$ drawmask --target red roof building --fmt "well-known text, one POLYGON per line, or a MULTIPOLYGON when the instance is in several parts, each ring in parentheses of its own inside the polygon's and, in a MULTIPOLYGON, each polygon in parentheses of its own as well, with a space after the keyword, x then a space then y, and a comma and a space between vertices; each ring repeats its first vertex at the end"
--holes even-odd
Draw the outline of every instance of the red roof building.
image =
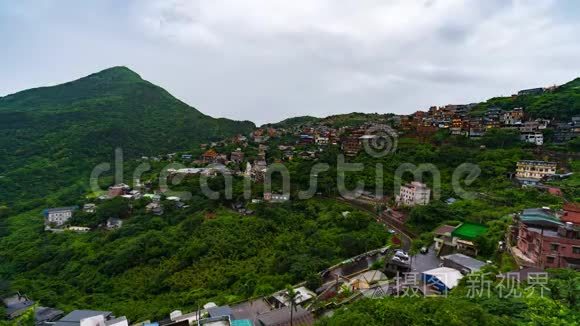
POLYGON ((204 163, 215 163, 218 155, 216 151, 213 149, 209 149, 202 155, 202 159, 204 163))

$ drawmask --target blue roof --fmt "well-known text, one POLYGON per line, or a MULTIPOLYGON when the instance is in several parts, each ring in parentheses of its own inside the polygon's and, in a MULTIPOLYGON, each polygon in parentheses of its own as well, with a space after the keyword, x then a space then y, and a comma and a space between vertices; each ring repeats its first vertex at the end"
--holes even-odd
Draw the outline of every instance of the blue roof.
POLYGON ((232 320, 231 325, 232 326, 253 326, 253 322, 250 320, 245 319, 243 320, 232 320))

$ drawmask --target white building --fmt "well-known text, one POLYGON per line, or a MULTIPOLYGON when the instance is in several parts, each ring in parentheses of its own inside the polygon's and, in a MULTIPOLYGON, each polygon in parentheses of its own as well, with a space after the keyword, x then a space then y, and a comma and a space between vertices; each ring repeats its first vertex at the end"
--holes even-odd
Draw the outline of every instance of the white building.
POLYGON ((544 145, 543 144, 543 134, 540 132, 535 132, 533 133, 524 133, 520 135, 520 139, 523 141, 534 144, 538 146, 544 145))
POLYGON ((317 136, 315 139, 315 143, 318 145, 328 145, 329 141, 329 138, 327 137, 323 137, 317 136))
POLYGON ((396 198, 397 203, 400 205, 406 206, 425 205, 429 204, 430 198, 430 194, 431 190, 424 183, 414 181, 409 184, 401 186, 399 194, 396 198))
POLYGON ((45 221, 45 225, 53 225, 59 227, 63 225, 73 216, 73 212, 78 208, 76 207, 64 207, 62 208, 57 208, 47 209, 44 211, 45 221))

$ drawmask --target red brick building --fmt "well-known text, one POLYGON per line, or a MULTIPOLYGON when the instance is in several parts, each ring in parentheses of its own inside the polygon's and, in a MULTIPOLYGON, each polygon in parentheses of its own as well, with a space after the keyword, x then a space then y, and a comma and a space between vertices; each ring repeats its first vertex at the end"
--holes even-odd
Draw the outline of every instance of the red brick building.
POLYGON ((529 261, 530 265, 542 268, 567 268, 580 269, 580 208, 578 204, 566 204, 561 214, 556 214, 549 210, 545 209, 527 209, 517 216, 518 225, 517 236, 517 248, 525 260, 529 261))

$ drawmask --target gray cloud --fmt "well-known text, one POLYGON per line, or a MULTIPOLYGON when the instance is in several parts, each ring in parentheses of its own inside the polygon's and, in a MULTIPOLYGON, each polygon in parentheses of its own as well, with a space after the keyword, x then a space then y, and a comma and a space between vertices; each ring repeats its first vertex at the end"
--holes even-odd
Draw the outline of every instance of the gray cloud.
POLYGON ((290 1, 268 0, 135 0, 122 4, 117 1, 65 1, 43 0, 0 4, 0 37, 10 46, 3 50, 0 65, 0 95, 26 88, 67 81, 112 65, 127 65, 147 79, 164 87, 181 99, 210 115, 252 120, 259 123, 281 120, 286 117, 306 114, 322 116, 355 111, 409 113, 432 105, 479 101, 497 95, 506 95, 521 88, 564 82, 578 76, 580 47, 576 38, 580 31, 577 6, 574 2, 542 0, 485 1, 465 0, 412 1, 406 0, 372 0, 362 1, 298 0, 290 1))

